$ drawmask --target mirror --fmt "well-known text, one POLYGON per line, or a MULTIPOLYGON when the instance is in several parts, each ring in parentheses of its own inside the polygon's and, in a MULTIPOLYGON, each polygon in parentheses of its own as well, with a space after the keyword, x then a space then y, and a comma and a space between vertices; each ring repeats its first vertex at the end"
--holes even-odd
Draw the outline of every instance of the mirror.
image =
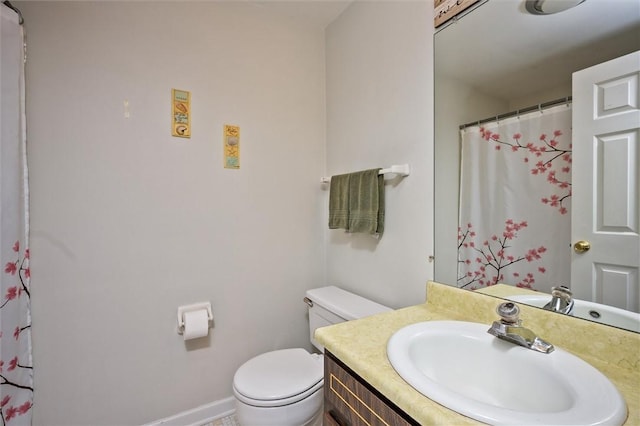
POLYGON ((640 50, 640 7, 636 0, 622 0, 614 2, 587 0, 572 9, 549 15, 532 15, 526 11, 525 0, 510 2, 486 0, 439 28, 435 36, 435 225, 435 278, 438 282, 457 283, 458 245, 458 222, 460 142, 459 129, 461 125, 570 96, 572 87, 571 76, 573 72, 640 50))

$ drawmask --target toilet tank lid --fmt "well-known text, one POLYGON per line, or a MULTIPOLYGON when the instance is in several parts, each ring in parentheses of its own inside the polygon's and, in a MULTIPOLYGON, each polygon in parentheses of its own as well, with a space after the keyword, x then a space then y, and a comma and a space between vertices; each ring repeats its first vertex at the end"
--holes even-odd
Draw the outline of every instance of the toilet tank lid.
POLYGON ((362 318, 372 315, 392 310, 391 308, 377 303, 355 294, 334 286, 327 286, 325 287, 311 289, 306 292, 306 296, 314 303, 318 304, 324 308, 347 320, 362 318))

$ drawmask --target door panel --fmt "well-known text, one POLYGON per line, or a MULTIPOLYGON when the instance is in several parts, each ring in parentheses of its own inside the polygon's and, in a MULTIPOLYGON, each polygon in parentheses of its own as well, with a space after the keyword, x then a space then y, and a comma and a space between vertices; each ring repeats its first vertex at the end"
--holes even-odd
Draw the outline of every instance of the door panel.
POLYGON ((595 282, 602 283, 594 290, 597 291, 596 297, 601 303, 612 306, 621 307, 628 310, 638 312, 638 307, 636 303, 639 299, 637 281, 638 283, 638 268, 631 268, 617 265, 594 263, 595 282))
POLYGON ((637 156, 636 152, 638 144, 638 131, 613 134, 597 138, 596 158, 597 176, 602 179, 597 184, 596 192, 597 196, 596 202, 597 210, 597 229, 601 232, 620 232, 638 233, 638 201, 633 192, 637 182, 637 170, 635 170, 637 156))

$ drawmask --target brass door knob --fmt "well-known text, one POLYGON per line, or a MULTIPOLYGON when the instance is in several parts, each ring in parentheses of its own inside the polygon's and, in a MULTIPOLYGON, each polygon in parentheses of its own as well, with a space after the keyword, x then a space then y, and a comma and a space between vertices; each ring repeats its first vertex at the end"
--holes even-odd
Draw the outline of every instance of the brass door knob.
POLYGON ((581 241, 577 241, 574 245, 574 248, 575 252, 580 253, 587 252, 590 248, 590 244, 588 241, 580 240, 581 241))

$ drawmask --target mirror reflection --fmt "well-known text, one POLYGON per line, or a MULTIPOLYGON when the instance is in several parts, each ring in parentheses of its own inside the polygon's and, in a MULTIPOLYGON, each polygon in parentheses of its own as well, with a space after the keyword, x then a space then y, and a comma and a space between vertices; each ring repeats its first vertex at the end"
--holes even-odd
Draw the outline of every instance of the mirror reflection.
MULTIPOLYGON (((588 0, 571 9, 547 15, 533 15, 527 11, 526 2, 507 2, 488 0, 439 29, 435 37, 435 194, 436 216, 435 279, 467 289, 481 289, 506 282, 513 296, 542 291, 547 301, 527 299, 530 304, 542 306, 552 300, 552 287, 569 286, 581 313, 583 302, 597 302, 603 309, 586 309, 585 319, 600 321, 608 322, 607 306, 636 312, 640 311, 638 215, 638 201, 618 196, 622 191, 638 193, 637 123, 625 132, 637 135, 625 141, 622 136, 603 140, 608 162, 617 166, 631 164, 625 173, 611 172, 636 190, 614 190, 602 209, 593 213, 583 206, 585 182, 594 180, 593 162, 608 163, 597 158, 584 158, 584 146, 577 145, 576 138, 591 140, 589 123, 584 121, 584 87, 592 87, 579 81, 591 78, 590 67, 640 51, 640 5, 634 0, 611 2, 588 0), (607 246, 594 235, 586 235, 580 229, 595 220, 592 214, 605 217, 603 228, 609 236, 618 233, 626 238, 607 246), (616 157, 610 146, 631 147, 616 157), (599 251, 605 252, 606 262, 593 260, 599 251), (594 291, 591 281, 603 282, 594 291), (583 275, 593 270, 595 277, 583 275)), ((622 75, 638 75, 638 71, 621 70, 622 75)), ((619 81, 617 74, 608 81, 619 81)), ((614 93, 606 87, 603 93, 614 93)))

